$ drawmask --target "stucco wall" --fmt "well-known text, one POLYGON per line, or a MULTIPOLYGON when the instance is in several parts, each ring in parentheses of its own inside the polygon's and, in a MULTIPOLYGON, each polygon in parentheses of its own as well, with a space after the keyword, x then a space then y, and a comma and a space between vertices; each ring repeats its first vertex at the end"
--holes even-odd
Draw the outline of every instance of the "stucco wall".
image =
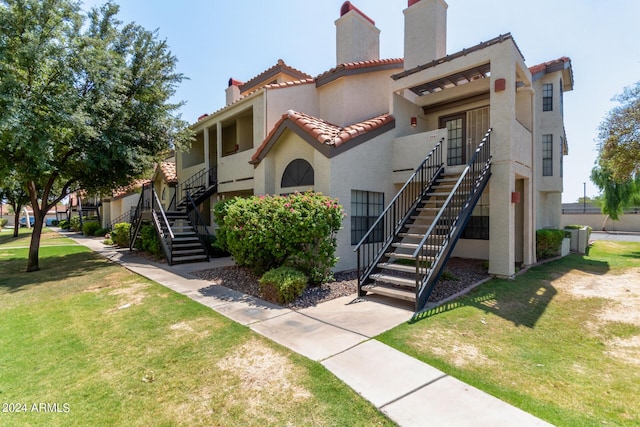
POLYGON ((396 69, 344 77, 324 85, 318 89, 320 110, 320 117, 329 122, 341 126, 345 126, 365 120, 389 112, 390 98, 391 91, 390 87, 392 79, 388 76, 400 70, 396 69))
POLYGON ((356 190, 378 192, 383 192, 385 207, 395 195, 390 172, 391 168, 391 132, 388 132, 341 154, 333 158, 331 165, 331 187, 328 194, 338 198, 347 215, 343 222, 343 228, 337 236, 338 245, 337 256, 340 258, 335 270, 340 271, 354 269, 357 265, 356 255, 352 250, 356 247, 351 245, 351 190, 356 190))
POLYGON ((605 231, 617 231, 640 232, 640 214, 627 214, 620 216, 619 221, 614 221, 609 218, 605 224, 605 216, 600 214, 563 214, 561 217, 560 227, 564 227, 568 225, 589 225, 594 231, 599 231, 603 230, 603 223, 605 231))

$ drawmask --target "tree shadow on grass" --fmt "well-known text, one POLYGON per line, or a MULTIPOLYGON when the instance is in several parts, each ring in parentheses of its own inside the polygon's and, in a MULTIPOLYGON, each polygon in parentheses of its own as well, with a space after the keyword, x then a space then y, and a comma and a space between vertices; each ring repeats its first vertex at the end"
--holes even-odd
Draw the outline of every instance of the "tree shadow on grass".
POLYGON ((474 307, 487 313, 493 314, 511 322, 516 326, 534 327, 558 292, 551 282, 561 277, 574 269, 586 270, 593 274, 603 275, 610 269, 608 263, 576 256, 554 261, 548 264, 535 267, 512 280, 506 279, 494 279, 474 289, 467 294, 454 300, 415 314, 409 323, 414 323, 437 315, 464 307, 474 307))
POLYGON ((26 272, 27 261, 26 256, 27 250, 14 250, 12 256, 0 257, 1 268, 0 279, 0 292, 14 293, 24 290, 28 287, 42 285, 51 282, 61 282, 67 279, 81 276, 110 266, 109 262, 91 252, 87 252, 84 247, 66 247, 63 252, 60 248, 44 247, 40 249, 39 271, 31 272, 26 272))

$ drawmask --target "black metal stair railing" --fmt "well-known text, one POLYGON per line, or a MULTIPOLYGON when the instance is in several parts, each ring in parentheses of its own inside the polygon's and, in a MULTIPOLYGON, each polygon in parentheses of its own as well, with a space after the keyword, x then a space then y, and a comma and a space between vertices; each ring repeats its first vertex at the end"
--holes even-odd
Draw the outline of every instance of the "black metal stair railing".
POLYGON ((439 141, 388 205, 354 249, 357 254, 357 268, 359 295, 363 296, 362 286, 366 285, 373 270, 393 242, 396 235, 424 197, 429 187, 431 187, 444 168, 443 157, 443 138, 439 141))
POLYGON ((129 247, 131 251, 133 249, 135 240, 140 230, 143 220, 143 214, 150 211, 151 207, 151 192, 152 190, 151 183, 147 183, 142 186, 142 190, 135 210, 131 218, 131 223, 129 239, 129 247))
POLYGON ((173 265, 172 252, 172 245, 175 237, 172 230, 169 222, 163 209, 157 194, 152 188, 151 211, 151 216, 165 256, 169 265, 173 265))
POLYGON ((116 224, 121 223, 132 223, 132 218, 134 217, 134 213, 132 212, 127 212, 110 221, 108 225, 109 225, 110 230, 114 228, 116 224))
POLYGON ((192 195, 200 189, 205 190, 216 185, 217 181, 217 166, 214 166, 209 169, 203 169, 198 172, 186 180, 180 185, 179 192, 176 199, 185 203, 187 202, 186 198, 188 193, 192 195))
POLYGON ((211 237, 207 227, 196 205, 189 192, 187 192, 186 195, 188 202, 187 214, 192 225, 195 229, 201 244, 205 251, 207 257, 207 261, 211 260, 210 259, 210 253, 211 237))
POLYGON ((412 256, 415 261, 416 271, 416 312, 423 309, 445 265, 481 194, 489 179, 491 162, 490 147, 491 128, 489 129, 456 183, 451 192, 437 214, 428 230, 418 245, 412 256))

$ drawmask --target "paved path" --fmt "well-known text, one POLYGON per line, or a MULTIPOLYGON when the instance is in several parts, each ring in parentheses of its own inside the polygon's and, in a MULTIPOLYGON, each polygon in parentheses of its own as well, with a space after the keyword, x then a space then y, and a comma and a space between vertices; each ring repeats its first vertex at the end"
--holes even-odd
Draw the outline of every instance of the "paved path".
POLYGON ((122 250, 105 247, 99 240, 70 235, 78 242, 134 272, 149 278, 206 306, 229 318, 298 353, 319 362, 400 426, 519 426, 549 426, 550 424, 462 382, 424 363, 371 338, 410 319, 413 314, 412 310, 369 298, 359 299, 354 296, 340 298, 309 308, 293 311, 191 276, 189 272, 233 264, 229 259, 215 259, 208 263, 187 264, 171 266, 155 263, 122 250))
POLYGON ((617 241, 636 242, 640 242, 640 232, 614 232, 596 231, 592 231, 590 236, 590 240, 604 240, 617 241))

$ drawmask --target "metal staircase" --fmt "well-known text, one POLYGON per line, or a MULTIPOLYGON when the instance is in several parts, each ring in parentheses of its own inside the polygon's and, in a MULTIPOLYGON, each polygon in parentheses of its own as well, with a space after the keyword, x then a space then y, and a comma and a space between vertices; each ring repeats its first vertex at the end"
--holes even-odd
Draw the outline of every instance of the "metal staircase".
POLYGON ((130 249, 133 249, 143 223, 149 223, 153 224, 161 243, 166 258, 169 265, 180 263, 209 261, 210 234, 198 209, 199 205, 217 190, 216 169, 207 170, 201 171, 186 181, 180 188, 180 193, 175 195, 169 205, 169 209, 164 210, 157 194, 150 183, 144 186, 137 206, 131 220, 130 239, 130 249))
POLYGON ((476 204, 490 177, 491 158, 490 153, 490 129, 461 173, 448 172, 443 161, 443 141, 439 142, 416 170, 356 247, 358 263, 358 291, 360 296, 372 293, 414 302, 416 312, 424 308, 476 204))

